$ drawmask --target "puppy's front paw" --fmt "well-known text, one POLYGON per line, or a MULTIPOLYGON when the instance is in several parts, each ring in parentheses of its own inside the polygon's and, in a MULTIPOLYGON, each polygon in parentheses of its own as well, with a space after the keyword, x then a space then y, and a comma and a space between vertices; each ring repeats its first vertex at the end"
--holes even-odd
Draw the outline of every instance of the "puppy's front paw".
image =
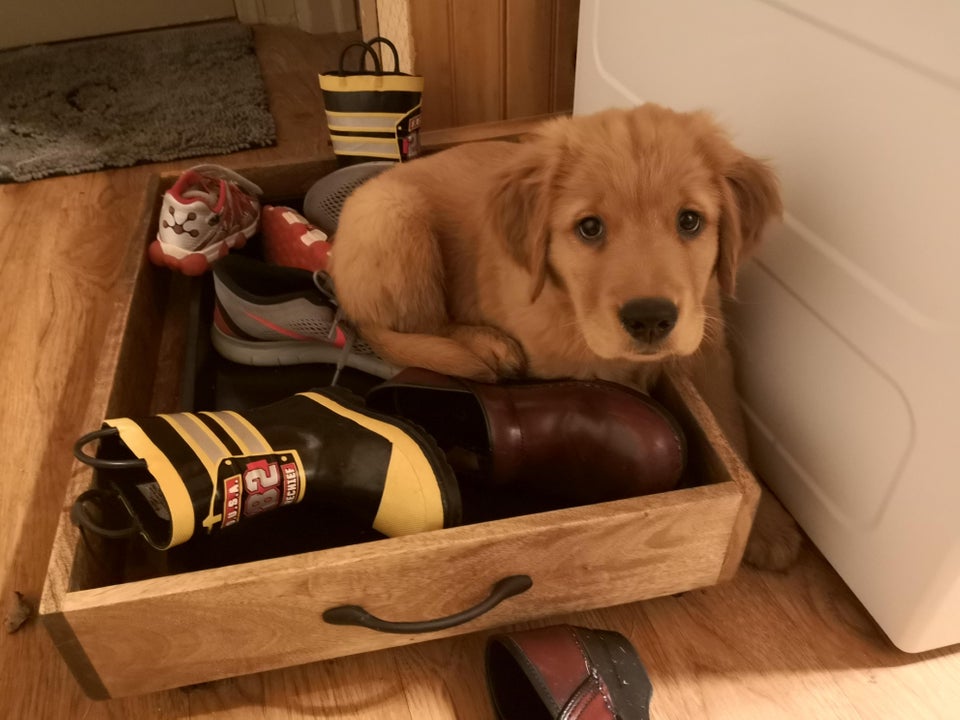
POLYGON ((520 377, 525 374, 527 363, 525 354, 519 343, 497 328, 485 326, 460 326, 451 334, 453 338, 467 347, 481 359, 492 371, 494 378, 505 378, 520 377))
POLYGON ((799 554, 802 542, 802 536, 796 523, 779 502, 768 490, 764 489, 761 495, 752 531, 745 550, 744 559, 747 563, 759 569, 782 571, 788 569, 796 560, 799 554))

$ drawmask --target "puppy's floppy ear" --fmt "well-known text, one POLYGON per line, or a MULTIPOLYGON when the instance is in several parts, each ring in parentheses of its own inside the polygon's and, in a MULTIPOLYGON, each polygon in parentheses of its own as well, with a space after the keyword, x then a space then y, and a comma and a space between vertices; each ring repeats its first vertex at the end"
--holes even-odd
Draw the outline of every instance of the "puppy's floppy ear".
POLYGON ((719 251, 717 263, 717 275, 722 290, 731 297, 734 293, 738 267, 758 247, 762 232, 768 221, 782 214, 782 205, 777 178, 769 166, 763 162, 735 150, 736 156, 723 170, 721 219, 719 229, 719 251))
POLYGON ((529 272, 531 277, 530 300, 535 301, 544 287, 547 269, 547 256, 549 240, 550 198, 551 187, 557 164, 557 154, 549 151, 546 138, 537 138, 517 145, 517 153, 497 176, 491 198, 491 221, 494 232, 504 243, 510 257, 529 272))

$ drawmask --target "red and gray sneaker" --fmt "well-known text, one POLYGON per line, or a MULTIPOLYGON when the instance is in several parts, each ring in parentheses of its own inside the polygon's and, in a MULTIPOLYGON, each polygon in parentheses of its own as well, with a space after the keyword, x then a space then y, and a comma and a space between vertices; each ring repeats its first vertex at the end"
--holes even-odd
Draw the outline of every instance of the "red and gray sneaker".
POLYGON ((196 276, 205 273, 215 261, 227 254, 231 248, 240 247, 257 231, 260 217, 260 204, 257 197, 263 193, 258 186, 230 169, 215 165, 199 165, 186 170, 164 195, 156 240, 149 246, 149 256, 154 265, 165 266, 189 276, 196 276))
POLYGON ((220 355, 233 362, 256 366, 278 366, 310 363, 335 364, 338 368, 349 367, 383 378, 391 378, 398 370, 378 357, 343 319, 331 287, 324 285, 321 274, 295 268, 275 266, 240 255, 230 255, 215 265, 213 271, 216 300, 212 338, 213 345, 220 355))

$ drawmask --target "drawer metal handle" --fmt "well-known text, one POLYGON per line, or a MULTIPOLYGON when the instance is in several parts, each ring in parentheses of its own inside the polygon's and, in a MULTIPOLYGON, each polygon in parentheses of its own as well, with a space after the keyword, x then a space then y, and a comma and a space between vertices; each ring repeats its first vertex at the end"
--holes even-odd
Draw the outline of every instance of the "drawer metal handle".
POLYGON ((433 632, 460 625, 476 618, 492 609, 507 598, 523 593, 533 585, 532 579, 527 575, 512 575, 499 580, 493 587, 488 597, 473 607, 446 617, 423 621, 395 622, 384 620, 369 613, 363 607, 355 605, 340 606, 328 609, 323 614, 324 622, 337 625, 357 625, 382 632, 400 634, 433 632))

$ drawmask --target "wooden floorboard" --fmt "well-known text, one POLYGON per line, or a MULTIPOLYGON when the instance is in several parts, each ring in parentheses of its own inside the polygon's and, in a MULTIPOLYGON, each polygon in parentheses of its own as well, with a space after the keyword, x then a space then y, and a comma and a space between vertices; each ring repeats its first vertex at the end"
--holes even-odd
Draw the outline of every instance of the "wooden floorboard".
MULTIPOLYGON (((0 578, 4 615, 9 612, 15 589, 37 602, 69 470, 72 439, 99 422, 107 396, 93 373, 113 303, 130 291, 129 279, 119 276, 119 260, 138 220, 138 199, 148 176, 159 169, 184 169, 198 159, 0 186, 0 377, 4 377, 0 444, 6 457, 0 477, 0 578)), ((741 570, 732 583, 680 596, 553 619, 618 630, 631 639, 645 661, 655 686, 654 719, 761 720, 811 718, 950 720, 960 717, 960 650, 954 648, 912 657, 893 648, 826 562, 809 546, 797 567, 783 575, 741 570)), ((40 624, 32 621, 15 634, 0 633, 0 718, 218 718, 350 718, 358 720, 479 720, 493 717, 486 698, 482 664, 484 633, 127 699, 93 702, 83 697, 40 624)), ((257 45, 278 127, 279 145, 218 159, 233 166, 317 158, 329 154, 316 71, 332 67, 344 38, 319 38, 290 30, 264 28, 257 31, 257 45)))

